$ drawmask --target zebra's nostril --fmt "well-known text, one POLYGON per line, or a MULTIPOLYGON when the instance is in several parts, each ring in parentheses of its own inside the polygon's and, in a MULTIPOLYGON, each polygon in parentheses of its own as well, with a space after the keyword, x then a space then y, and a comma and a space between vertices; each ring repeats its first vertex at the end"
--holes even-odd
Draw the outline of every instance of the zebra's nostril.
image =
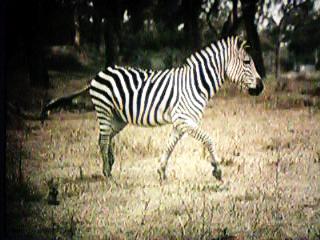
POLYGON ((261 93, 264 87, 262 80, 259 78, 257 80, 257 89, 260 90, 261 93))
POLYGON ((256 81, 256 87, 254 88, 249 88, 248 91, 250 95, 257 96, 262 92, 264 87, 263 84, 262 80, 259 78, 257 78, 256 81))

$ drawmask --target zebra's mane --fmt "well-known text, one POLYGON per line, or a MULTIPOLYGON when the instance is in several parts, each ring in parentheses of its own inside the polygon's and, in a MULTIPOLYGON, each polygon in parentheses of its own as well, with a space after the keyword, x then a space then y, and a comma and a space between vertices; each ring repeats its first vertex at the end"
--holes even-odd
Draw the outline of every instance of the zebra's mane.
POLYGON ((237 43, 237 47, 238 49, 247 47, 246 42, 239 37, 237 36, 231 36, 229 37, 220 39, 208 44, 208 45, 205 46, 191 54, 190 56, 185 59, 184 64, 191 66, 193 65, 191 58, 194 57, 197 53, 200 54, 202 50, 206 51, 207 48, 211 48, 209 49, 213 50, 213 46, 214 47, 218 49, 218 44, 221 43, 222 45, 223 41, 227 46, 229 41, 232 43, 236 42, 237 43))
POLYGON ((219 42, 221 42, 225 40, 223 39, 219 39, 221 40, 217 40, 211 43, 210 43, 194 52, 188 57, 186 58, 184 63, 190 66, 194 65, 193 64, 191 58, 196 57, 197 52, 199 55, 201 51, 206 49, 207 48, 213 49, 213 46, 217 47, 219 42))
POLYGON ((156 70, 150 69, 146 69, 139 67, 127 65, 116 65, 116 64, 112 66, 115 68, 120 68, 128 70, 135 70, 139 72, 149 74, 159 71, 164 71, 162 70, 156 70))

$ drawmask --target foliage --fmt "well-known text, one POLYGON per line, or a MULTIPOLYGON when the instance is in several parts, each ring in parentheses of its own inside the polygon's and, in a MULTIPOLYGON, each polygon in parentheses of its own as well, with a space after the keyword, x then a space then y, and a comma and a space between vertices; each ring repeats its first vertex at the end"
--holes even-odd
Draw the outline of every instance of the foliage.
POLYGON ((302 24, 298 25, 292 32, 290 35, 291 42, 290 40, 289 48, 299 59, 302 62, 312 63, 314 60, 315 50, 320 48, 320 44, 318 40, 316 40, 320 38, 320 15, 317 16, 313 15, 305 19, 302 24))

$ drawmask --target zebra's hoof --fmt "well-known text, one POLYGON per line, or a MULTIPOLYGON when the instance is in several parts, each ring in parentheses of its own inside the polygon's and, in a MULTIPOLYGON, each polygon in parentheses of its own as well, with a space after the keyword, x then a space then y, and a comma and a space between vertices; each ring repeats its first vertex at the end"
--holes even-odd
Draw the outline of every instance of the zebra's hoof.
POLYGON ((111 178, 112 176, 111 171, 108 171, 104 170, 103 173, 104 177, 107 178, 111 178))
POLYGON ((157 172, 159 176, 159 180, 161 184, 163 180, 164 182, 166 179, 166 175, 164 170, 162 169, 158 169, 157 172))
POLYGON ((216 167, 212 172, 212 174, 218 181, 222 181, 222 173, 221 169, 220 169, 216 167))

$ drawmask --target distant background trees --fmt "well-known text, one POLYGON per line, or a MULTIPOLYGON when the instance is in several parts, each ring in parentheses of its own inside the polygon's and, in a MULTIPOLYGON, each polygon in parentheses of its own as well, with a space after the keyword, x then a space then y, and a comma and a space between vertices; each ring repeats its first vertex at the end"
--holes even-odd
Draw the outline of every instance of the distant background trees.
POLYGON ((278 79, 281 69, 288 70, 296 68, 299 64, 304 63, 314 64, 319 68, 320 40, 320 26, 319 1, 297 0, 280 1, 276 0, 157 0, 119 0, 115 1, 97 0, 40 0, 22 1, 13 0, 7 2, 7 17, 6 21, 7 31, 7 68, 25 67, 28 73, 29 83, 33 86, 48 88, 50 84, 48 70, 48 60, 52 46, 72 46, 82 59, 86 61, 87 55, 92 52, 104 59, 103 64, 98 68, 114 64, 121 64, 138 65, 142 67, 169 67, 179 65, 189 54, 207 44, 223 37, 238 34, 247 40, 251 47, 249 51, 253 57, 259 72, 262 76, 273 71, 278 79))

